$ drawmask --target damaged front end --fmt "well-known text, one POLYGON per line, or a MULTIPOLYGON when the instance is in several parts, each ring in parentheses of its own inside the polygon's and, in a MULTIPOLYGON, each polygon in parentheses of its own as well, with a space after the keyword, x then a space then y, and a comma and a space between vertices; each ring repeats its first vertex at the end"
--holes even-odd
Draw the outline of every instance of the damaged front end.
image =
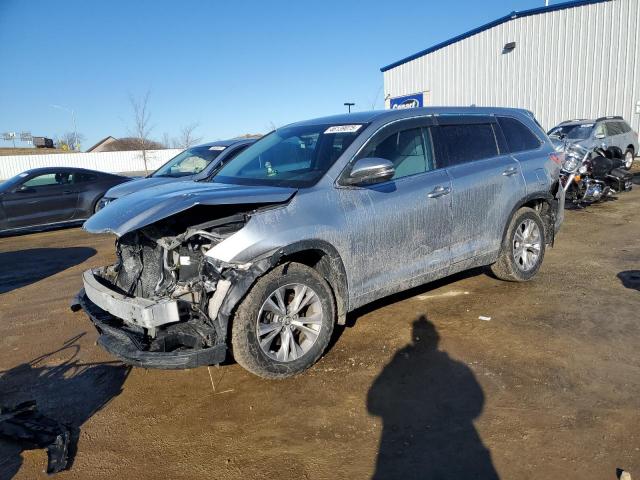
POLYGON ((240 265, 227 263, 207 255, 208 251, 244 227, 252 214, 258 209, 271 208, 275 205, 231 205, 216 207, 217 217, 226 216, 212 220, 202 221, 211 216, 212 208, 198 205, 132 231, 125 232, 116 241, 117 262, 112 265, 85 271, 83 275, 84 287, 72 302, 72 309, 85 311, 100 334, 98 342, 105 350, 126 363, 144 368, 182 369, 221 363, 226 358, 227 327, 232 311, 258 277, 278 262, 278 252, 270 252, 251 262, 240 265))

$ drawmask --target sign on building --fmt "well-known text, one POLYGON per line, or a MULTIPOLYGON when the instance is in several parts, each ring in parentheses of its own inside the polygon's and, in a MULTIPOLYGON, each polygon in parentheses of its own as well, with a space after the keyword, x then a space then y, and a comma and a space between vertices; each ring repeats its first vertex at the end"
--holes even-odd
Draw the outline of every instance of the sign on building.
POLYGON ((390 109, 398 109, 415 108, 422 107, 426 105, 425 100, 425 93, 418 93, 414 94, 396 97, 390 99, 390 109))

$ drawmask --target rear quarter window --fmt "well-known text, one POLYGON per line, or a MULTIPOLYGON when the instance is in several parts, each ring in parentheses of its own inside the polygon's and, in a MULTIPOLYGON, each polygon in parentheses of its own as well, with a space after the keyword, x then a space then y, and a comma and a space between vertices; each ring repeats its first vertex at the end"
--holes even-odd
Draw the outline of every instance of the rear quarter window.
POLYGON ((78 183, 82 183, 89 182, 97 180, 97 175, 88 173, 74 173, 73 176, 73 182, 77 184, 78 183))
POLYGON ((525 125, 518 120, 508 117, 499 117, 498 121, 505 137, 508 146, 511 153, 521 152, 536 149, 540 147, 541 141, 525 125))
POLYGON ((436 163, 439 168, 452 166, 469 162, 493 157, 498 155, 498 147, 492 124, 478 124, 443 125, 431 128, 434 134, 434 144, 436 151, 436 163))

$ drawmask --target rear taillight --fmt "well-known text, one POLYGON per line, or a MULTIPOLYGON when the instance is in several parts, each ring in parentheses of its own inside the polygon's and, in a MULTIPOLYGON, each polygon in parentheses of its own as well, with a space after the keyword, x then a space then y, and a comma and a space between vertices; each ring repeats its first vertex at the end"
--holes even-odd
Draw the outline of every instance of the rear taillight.
POLYGON ((562 166, 564 159, 564 154, 555 152, 549 155, 550 160, 551 160, 555 163, 560 166, 562 166))

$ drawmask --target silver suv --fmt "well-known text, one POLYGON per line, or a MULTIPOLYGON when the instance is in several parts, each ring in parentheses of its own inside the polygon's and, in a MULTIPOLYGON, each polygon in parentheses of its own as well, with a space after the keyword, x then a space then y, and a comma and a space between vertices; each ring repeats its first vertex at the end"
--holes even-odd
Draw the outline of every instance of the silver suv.
POLYGON ((536 274, 562 220, 564 194, 558 183, 561 159, 531 114, 523 110, 488 108, 425 108, 348 114, 300 122, 277 129, 244 150, 218 171, 211 183, 185 182, 163 185, 128 195, 106 206, 83 225, 88 232, 116 234, 117 263, 85 272, 74 307, 84 309, 100 333, 99 343, 113 355, 132 365, 161 368, 186 368, 223 362, 229 346, 237 362, 253 373, 268 378, 282 378, 301 372, 316 362, 327 347, 335 324, 344 324, 347 313, 372 301, 473 267, 489 266, 495 276, 508 281, 528 281, 536 274))
POLYGON ((547 133, 555 147, 559 150, 563 149, 565 143, 577 144, 590 150, 597 146, 610 151, 616 156, 623 159, 627 170, 631 168, 635 155, 639 152, 638 135, 621 116, 608 116, 593 120, 581 119, 562 122, 547 133))

